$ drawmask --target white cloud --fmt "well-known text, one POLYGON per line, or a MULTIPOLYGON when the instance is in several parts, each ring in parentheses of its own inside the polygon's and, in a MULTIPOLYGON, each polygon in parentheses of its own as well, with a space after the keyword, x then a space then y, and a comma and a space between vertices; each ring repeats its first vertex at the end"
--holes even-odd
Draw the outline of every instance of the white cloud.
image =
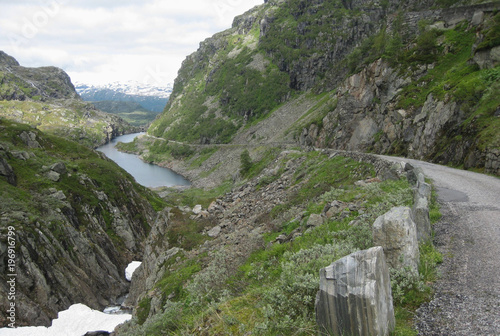
POLYGON ((92 82, 109 82, 127 80, 142 80, 153 77, 150 73, 156 72, 157 77, 172 83, 182 62, 187 55, 195 51, 201 41, 217 32, 230 27, 233 18, 256 5, 263 3, 263 0, 187 0, 175 1, 153 0, 66 0, 18 0, 14 3, 3 4, 0 13, 0 48, 18 60, 22 65, 29 66, 53 65, 65 69, 74 80, 92 82))

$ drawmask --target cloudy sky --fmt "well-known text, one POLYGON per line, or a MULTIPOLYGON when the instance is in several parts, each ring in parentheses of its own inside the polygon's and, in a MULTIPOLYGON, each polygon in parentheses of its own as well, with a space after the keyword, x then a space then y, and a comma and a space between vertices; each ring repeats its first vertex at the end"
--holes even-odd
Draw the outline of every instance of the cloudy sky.
POLYGON ((234 17, 257 5, 262 4, 264 0, 0 0, 0 49, 17 59, 23 66, 34 67, 50 65, 57 66, 68 72, 74 82, 100 84, 133 80, 161 86, 174 81, 183 59, 198 48, 199 42, 216 33, 230 27, 234 17))

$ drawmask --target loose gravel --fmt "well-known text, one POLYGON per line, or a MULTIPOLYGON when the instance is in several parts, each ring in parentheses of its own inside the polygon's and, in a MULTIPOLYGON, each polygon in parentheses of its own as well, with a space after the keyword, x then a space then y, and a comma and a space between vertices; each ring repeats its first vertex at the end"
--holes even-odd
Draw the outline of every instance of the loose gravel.
MULTIPOLYGON (((435 244, 445 258, 439 269, 441 277, 435 284, 435 295, 432 301, 418 309, 415 322, 420 335, 485 335, 500 336, 500 179, 493 177, 412 160, 404 160, 413 164, 422 168, 427 177, 431 178, 437 188, 443 217, 435 226, 435 244)), ((401 159, 389 158, 393 160, 403 160, 401 159)))

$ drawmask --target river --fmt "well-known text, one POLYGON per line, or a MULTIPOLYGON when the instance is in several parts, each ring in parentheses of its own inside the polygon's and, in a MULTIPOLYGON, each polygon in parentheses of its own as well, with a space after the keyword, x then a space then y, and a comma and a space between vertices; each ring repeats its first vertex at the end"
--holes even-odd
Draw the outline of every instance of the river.
POLYGON ((167 168, 162 167, 144 162, 137 155, 120 152, 115 147, 118 142, 128 143, 133 141, 138 136, 145 133, 134 133, 117 137, 107 144, 97 148, 97 150, 103 153, 109 158, 115 162, 133 176, 139 184, 147 187, 180 186, 190 185, 190 182, 180 175, 167 168))

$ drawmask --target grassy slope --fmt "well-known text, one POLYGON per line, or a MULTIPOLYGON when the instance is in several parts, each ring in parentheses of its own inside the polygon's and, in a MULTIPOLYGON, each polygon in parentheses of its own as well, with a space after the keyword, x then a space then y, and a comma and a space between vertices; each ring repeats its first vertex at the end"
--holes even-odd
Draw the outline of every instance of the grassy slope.
MULTIPOLYGON (((100 154, 78 143, 40 132, 27 125, 14 123, 0 118, 0 144, 11 152, 25 152, 34 154, 27 161, 16 157, 9 157, 8 161, 17 176, 17 186, 9 185, 4 178, 0 178, 1 192, 0 197, 2 201, 0 205, 0 211, 20 211, 29 214, 31 224, 38 220, 50 222, 50 218, 46 218, 47 211, 52 211, 61 205, 51 197, 43 196, 52 188, 63 191, 73 208, 77 210, 79 216, 83 216, 82 206, 91 206, 99 208, 100 201, 93 190, 81 186, 80 178, 89 178, 97 185, 98 189, 110 197, 115 204, 128 204, 127 197, 117 181, 128 181, 137 193, 159 210, 163 208, 163 202, 145 188, 137 184, 129 174, 117 166, 114 162, 102 158, 100 154), (64 174, 59 182, 53 182, 45 176, 50 166, 60 162, 65 163, 69 174, 64 174), (35 132, 42 148, 27 148, 18 136, 23 132, 35 132)), ((106 207, 100 207, 104 217, 111 221, 112 215, 106 207)), ((58 231, 57 226, 61 223, 51 222, 54 226, 53 231, 58 231)), ((144 227, 149 225, 144 218, 144 227)))
POLYGON ((108 136, 111 136, 111 125, 113 125, 116 132, 121 134, 130 132, 136 129, 118 117, 97 110, 90 104, 75 99, 62 102, 55 101, 50 103, 29 101, 0 101, 0 116, 18 122, 23 122, 39 129, 47 133, 67 138, 93 148, 106 143, 108 136))
POLYGON ((102 111, 119 116, 121 118, 133 126, 147 126, 157 117, 159 113, 150 111, 142 107, 140 104, 132 102, 104 101, 99 101, 97 102, 92 102, 92 104, 102 111))
MULTIPOLYGON (((412 193, 405 180, 376 183, 366 187, 354 186, 353 181, 373 175, 372 167, 340 156, 330 160, 323 154, 313 152, 308 154, 298 153, 288 155, 275 165, 279 168, 276 174, 260 180, 256 187, 258 191, 277 182, 289 160, 303 160, 293 174, 293 179, 287 189, 298 188, 283 204, 277 205, 269 214, 261 214, 271 221, 297 206, 306 209, 304 221, 284 221, 264 233, 262 248, 256 250, 238 266, 233 266, 232 260, 237 257, 224 248, 205 254, 180 253, 168 261, 168 272, 156 283, 155 296, 160 297, 164 305, 164 311, 147 319, 151 300, 147 298, 140 302, 135 319, 121 330, 120 335, 161 335, 166 333, 174 335, 244 335, 250 331, 258 335, 316 335, 314 312, 314 299, 318 288, 320 268, 328 265, 333 261, 352 252, 372 246, 371 225, 375 218, 393 206, 410 205, 412 201, 412 193), (308 214, 320 213, 325 205, 334 200, 349 202, 363 200, 364 212, 353 211, 346 216, 335 217, 322 226, 305 231, 308 214), (281 234, 288 235, 298 228, 302 228, 303 236, 285 244, 271 243, 281 234), (357 221, 357 225, 349 225, 353 221, 357 221)), ((425 283, 435 280, 435 265, 441 258, 430 244, 422 248, 422 278, 403 272, 398 273, 398 281, 393 284, 398 323, 395 335, 416 335, 412 328, 411 313, 422 302, 430 297, 430 289, 425 283)), ((174 212, 173 223, 169 229, 184 238, 179 240, 188 249, 197 249, 197 244, 201 245, 208 238, 200 234, 204 227, 185 218, 185 225, 175 224, 182 217, 174 212)), ((216 197, 221 197, 228 191, 227 186, 208 192, 194 189, 179 193, 171 193, 168 197, 173 204, 202 204, 206 206, 216 197)), ((264 159, 260 162, 254 162, 247 173, 248 178, 258 177, 263 168, 270 165, 276 156, 275 152, 271 160, 264 159)), ((179 245, 174 239, 171 246, 179 245)))

